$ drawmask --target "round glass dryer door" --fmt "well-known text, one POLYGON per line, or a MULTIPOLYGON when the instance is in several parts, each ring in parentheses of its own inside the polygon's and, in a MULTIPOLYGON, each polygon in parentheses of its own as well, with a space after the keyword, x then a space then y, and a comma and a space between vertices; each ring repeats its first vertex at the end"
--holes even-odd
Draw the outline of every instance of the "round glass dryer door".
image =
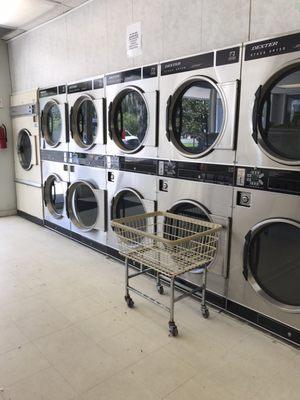
POLYGON ((135 191, 128 189, 124 189, 117 194, 114 199, 112 213, 113 219, 126 217, 133 216, 145 213, 146 211, 142 202, 141 198, 135 191))
POLYGON ((184 155, 188 157, 202 157, 210 151, 220 139, 223 129, 225 112, 224 105, 220 91, 214 82, 204 77, 198 77, 200 78, 187 81, 178 88, 172 97, 168 112, 168 128, 170 135, 170 139, 177 149, 184 155))
POLYGON ((89 231, 93 229, 97 223, 99 210, 99 205, 94 191, 95 189, 91 184, 85 181, 77 181, 72 184, 69 188, 68 200, 68 204, 69 214, 72 222, 80 229, 85 231, 89 231))
POLYGON ((59 108, 57 102, 51 101, 45 105, 42 116, 41 122, 42 130, 45 140, 48 145, 52 147, 56 147, 60 143, 62 134, 62 116, 59 108))
POLYGON ((257 115, 254 109, 254 129, 258 129, 260 134, 260 138, 259 142, 268 155, 273 159, 284 164, 293 165, 300 165, 300 65, 283 71, 270 79, 262 89, 261 95, 257 109, 257 115))
POLYGON ((129 153, 133 153, 139 150, 142 146, 147 133, 148 123, 148 112, 146 102, 141 91, 135 88, 127 88, 119 93, 111 104, 110 129, 112 136, 112 138, 118 147, 125 152, 129 153))
POLYGON ((31 168, 32 164, 32 152, 34 151, 32 148, 32 144, 30 138, 30 133, 27 129, 23 129, 19 132, 17 142, 17 151, 19 159, 20 165, 21 165, 23 169, 28 170, 31 168))
POLYGON ((52 216, 58 219, 62 217, 65 206, 65 185, 57 175, 53 174, 48 177, 45 183, 44 191, 45 201, 47 207, 52 216))
MULTIPOLYGON (((183 200, 175 204, 170 210, 171 213, 182 215, 191 218, 200 219, 207 222, 211 222, 211 220, 209 216, 209 212, 203 207, 199 204, 199 203, 187 200, 183 200)), ((191 273, 200 273, 204 270, 202 265, 201 268, 191 271, 191 273)), ((176 236, 178 236, 178 231, 177 229, 176 236)), ((175 231, 176 230, 176 226, 174 226, 175 231)))
POLYGON ((71 129, 73 137, 78 146, 82 148, 87 149, 91 148, 94 144, 97 136, 98 120, 97 112, 93 100, 87 96, 83 96, 77 99, 73 107, 71 119, 71 129))
POLYGON ((248 270, 248 278, 254 289, 270 301, 280 306, 285 309, 300 311, 300 293, 299 289, 300 275, 300 223, 289 220, 278 219, 267 220, 259 224, 250 231, 248 240, 246 240, 244 251, 244 259, 248 261, 246 267, 248 270))

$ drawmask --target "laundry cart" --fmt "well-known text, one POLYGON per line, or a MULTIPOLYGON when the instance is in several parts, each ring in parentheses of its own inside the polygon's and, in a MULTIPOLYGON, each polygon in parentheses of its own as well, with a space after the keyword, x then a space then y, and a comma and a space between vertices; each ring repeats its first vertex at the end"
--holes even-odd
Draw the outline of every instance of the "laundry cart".
POLYGON ((170 336, 178 336, 178 330, 174 320, 174 303, 199 291, 202 292, 201 310, 204 318, 208 318, 209 312, 206 303, 206 278, 207 266, 215 256, 219 234, 222 226, 217 224, 167 212, 157 211, 113 220, 111 224, 119 240, 120 252, 125 258, 125 300, 131 309, 135 304, 130 296, 130 291, 165 309, 170 314, 169 331, 170 336), (157 276, 157 288, 159 293, 163 295, 163 287, 161 283, 161 277, 170 282, 170 303, 169 307, 130 285, 129 280, 140 275, 155 271, 157 276), (174 292, 175 278, 196 268, 203 268, 203 276, 202 285, 188 292, 175 297, 174 292), (140 270, 129 275, 129 259, 140 263, 140 270))

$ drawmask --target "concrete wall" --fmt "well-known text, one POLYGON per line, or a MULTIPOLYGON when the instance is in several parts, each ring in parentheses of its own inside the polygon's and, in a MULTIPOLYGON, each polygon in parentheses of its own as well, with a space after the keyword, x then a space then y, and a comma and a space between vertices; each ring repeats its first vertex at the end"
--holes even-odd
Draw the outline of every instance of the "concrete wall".
POLYGON ((236 43, 300 28, 300 0, 119 0, 93 0, 85 5, 9 43, 10 64, 13 90, 17 91, 78 79, 124 68, 203 51, 236 43), (143 55, 129 60, 126 54, 125 38, 127 24, 142 21, 143 55))
POLYGON ((9 70, 7 44, 0 40, 0 97, 3 103, 3 107, 0 110, 0 125, 5 124, 7 129, 8 137, 8 145, 7 149, 3 150, 0 149, 0 216, 10 215, 15 213, 16 205, 15 193, 14 176, 13 146, 13 142, 10 118, 10 100, 11 86, 9 70))

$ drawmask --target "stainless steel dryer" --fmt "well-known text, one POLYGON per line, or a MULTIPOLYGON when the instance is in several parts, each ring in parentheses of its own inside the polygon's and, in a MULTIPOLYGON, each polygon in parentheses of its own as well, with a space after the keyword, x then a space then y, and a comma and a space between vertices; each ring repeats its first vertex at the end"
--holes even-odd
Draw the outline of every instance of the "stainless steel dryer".
POLYGON ((146 157, 153 158, 157 157, 158 125, 159 84, 158 69, 158 65, 151 65, 106 75, 106 93, 108 109, 108 126, 107 153, 111 155, 124 155, 129 154, 133 157, 146 157))
POLYGON ((228 48, 174 60, 166 61, 161 64, 160 95, 160 119, 159 158, 174 160, 187 160, 194 161, 198 159, 206 163, 233 164, 235 159, 235 135, 241 62, 240 61, 241 46, 228 48))
POLYGON ((113 251, 118 249, 117 238, 111 226, 111 220, 127 216, 142 214, 146 212, 152 212, 156 210, 157 192, 157 178, 154 174, 155 168, 155 162, 152 160, 135 160, 120 160, 116 158, 116 162, 109 157, 108 158, 107 180, 108 198, 108 233, 107 238, 108 252, 118 257, 118 253, 113 251))
MULTIPOLYGON (((158 209, 164 211, 169 211, 173 213, 185 215, 193 218, 197 218, 220 224, 224 227, 220 235, 216 257, 208 267, 208 273, 207 284, 208 290, 222 296, 226 295, 226 280, 228 272, 230 231, 231 225, 232 208, 233 182, 233 167, 218 165, 206 165, 193 163, 188 163, 164 162, 160 161, 159 173, 165 177, 158 178, 158 209)), ((186 281, 200 285, 202 284, 202 267, 182 276, 186 281)))
MULTIPOLYGON (((294 171, 267 169, 259 170, 251 168, 240 168, 237 175, 246 176, 244 180, 239 179, 237 183, 241 188, 236 187, 234 191, 234 203, 230 274, 229 278, 228 307, 236 310, 238 314, 265 328, 285 336, 288 340, 293 340, 295 333, 281 326, 277 326, 277 332, 274 320, 300 330, 300 294, 299 288, 300 274, 300 172, 294 171), (257 190, 257 176, 263 173, 261 184, 257 190), (236 305, 245 306, 247 310, 236 305), (242 175, 241 170, 245 170, 242 175)), ((298 331, 298 339, 300 345, 300 331, 298 331)))
POLYGON ((69 165, 70 169, 70 184, 67 193, 67 210, 71 223, 71 236, 77 240, 96 248, 105 252, 107 223, 107 206, 106 173, 106 169, 93 166, 79 165, 74 163, 69 165))
POLYGON ((68 83, 67 87, 69 111, 69 123, 70 135, 69 152, 87 152, 93 154, 105 154, 106 132, 106 113, 103 76, 93 77, 84 81, 68 83))
POLYGON ((48 88, 40 89, 39 91, 40 123, 42 139, 41 147, 42 149, 68 152, 69 140, 67 117, 68 119, 66 85, 61 85, 48 88))
POLYGON ((300 33, 293 34, 246 43, 243 50, 242 80, 240 106, 239 130, 237 146, 237 164, 251 166, 299 170, 300 166, 300 33))
POLYGON ((43 160, 42 163, 44 210, 44 222, 45 226, 58 231, 66 235, 70 235, 70 221, 68 217, 66 205, 66 196, 69 183, 69 168, 68 164, 62 162, 56 161, 43 160))

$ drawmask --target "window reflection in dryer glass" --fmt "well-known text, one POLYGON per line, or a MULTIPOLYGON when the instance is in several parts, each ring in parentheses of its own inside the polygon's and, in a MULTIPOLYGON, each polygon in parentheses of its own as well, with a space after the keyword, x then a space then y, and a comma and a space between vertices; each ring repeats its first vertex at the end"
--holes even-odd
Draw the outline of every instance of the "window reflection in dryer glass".
POLYGON ((193 83, 183 90, 176 102, 172 118, 172 123, 174 134, 174 138, 182 149, 188 153, 200 155, 212 146, 217 140, 221 132, 223 121, 223 114, 224 114, 222 101, 219 93, 215 87, 208 81, 200 80, 193 83))
POLYGON ((286 305, 296 306, 300 306, 300 293, 299 289, 300 275, 300 228, 288 223, 280 222, 274 223, 267 225, 258 231, 254 236, 251 242, 249 250, 249 266, 253 276, 260 287, 272 298, 286 305))
MULTIPOLYGON (((61 118, 61 114, 59 109, 57 105, 53 104, 50 108, 47 114, 47 127, 49 144, 54 145, 58 144, 61 137, 62 122, 61 118)), ((47 136, 46 139, 47 141, 47 136)))
POLYGON ((98 213, 98 205, 97 200, 93 191, 88 185, 82 183, 77 186, 75 190, 73 195, 74 207, 75 214, 79 224, 82 228, 87 229, 91 229, 96 224, 98 213))
POLYGON ((29 169, 31 165, 32 151, 31 140, 30 142, 29 132, 24 129, 23 129, 19 132, 18 139, 18 143, 17 150, 19 158, 20 163, 23 169, 27 170, 29 169))
POLYGON ((145 137, 147 129, 147 108, 144 100, 141 94, 134 90, 129 90, 120 100, 116 109, 115 124, 117 139, 119 143, 124 150, 132 151, 138 149, 141 145, 145 137))
POLYGON ((281 158, 300 161, 300 66, 297 70, 286 74, 275 83, 266 94, 262 106, 262 117, 260 122, 262 130, 262 138, 267 148, 281 158))
POLYGON ((96 136, 97 128, 97 113, 93 101, 89 99, 85 99, 81 104, 78 110, 77 117, 77 127, 78 135, 80 140, 84 146, 89 146, 93 144, 96 136))
MULTIPOLYGON (((207 222, 210 222, 209 213, 196 204, 192 202, 186 201, 175 205, 171 208, 170 212, 175 214, 180 215, 191 218, 200 219, 207 222)), ((174 223, 174 219, 171 227, 167 221, 165 233, 165 237, 169 239, 181 237, 183 237, 182 233, 184 232, 182 229, 178 230, 178 226, 174 223)), ((204 266, 201 266, 201 268, 196 269, 191 272, 197 273, 198 272, 202 272, 204 266)), ((208 263, 206 266, 210 265, 208 263)), ((168 220, 168 218, 165 219, 168 220)), ((179 226, 179 220, 178 223, 179 226)))
POLYGON ((62 215, 64 206, 64 189, 62 183, 56 179, 53 179, 50 186, 50 201, 54 211, 57 215, 62 215))
POLYGON ((142 203, 139 197, 134 193, 130 191, 125 191, 122 193, 120 193, 119 197, 118 197, 115 209, 115 213, 114 218, 120 218, 138 215, 146 212, 142 203))

